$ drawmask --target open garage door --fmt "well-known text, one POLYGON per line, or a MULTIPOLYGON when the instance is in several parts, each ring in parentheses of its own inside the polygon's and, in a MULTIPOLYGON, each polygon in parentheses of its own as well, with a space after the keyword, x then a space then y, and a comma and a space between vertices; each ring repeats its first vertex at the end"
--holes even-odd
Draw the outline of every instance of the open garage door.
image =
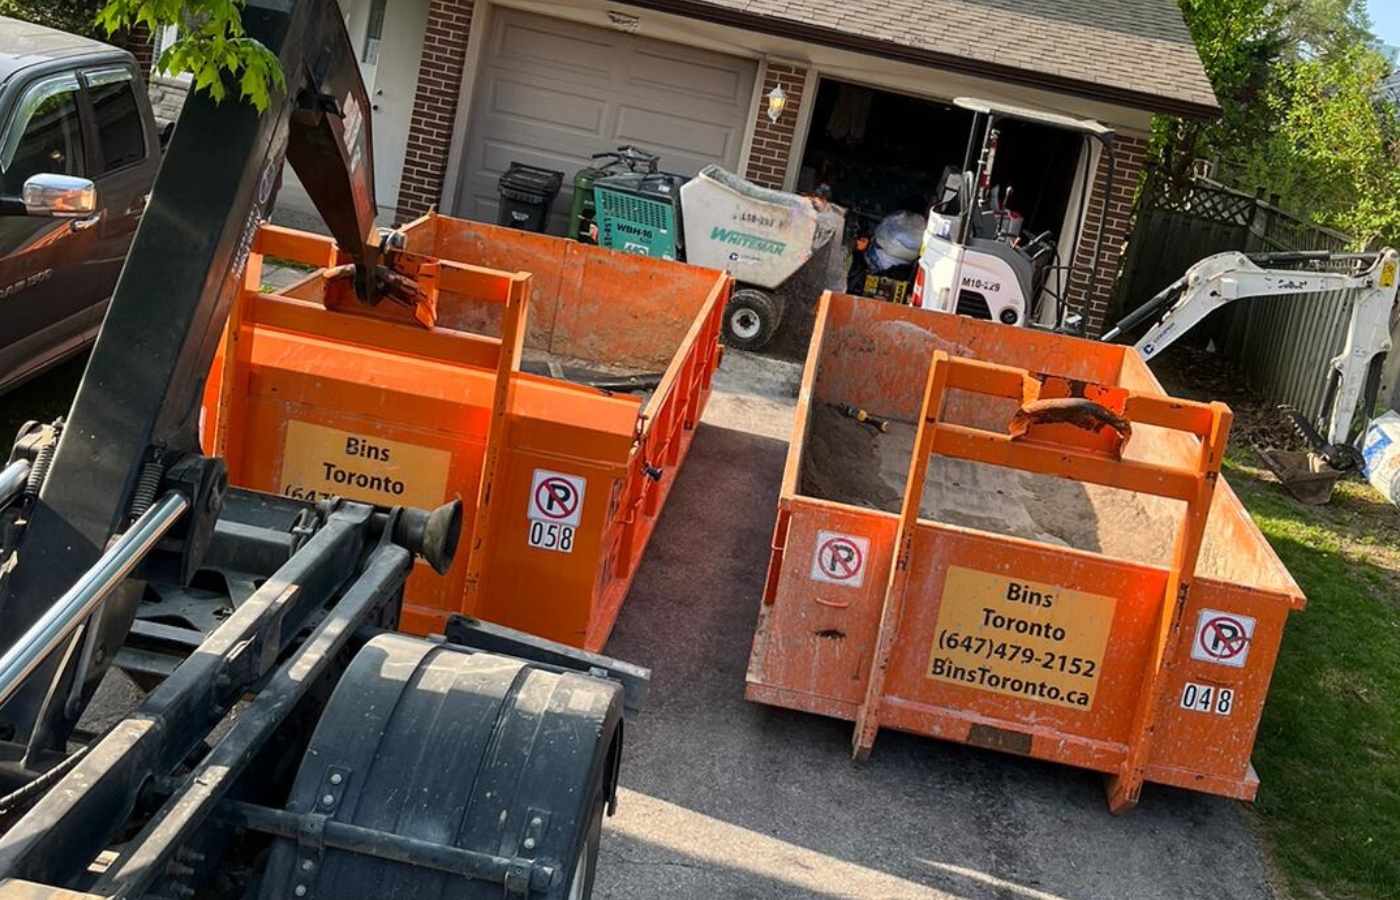
MULTIPOLYGON (((800 191, 823 183, 832 189, 834 200, 848 209, 848 218, 863 218, 871 229, 882 217, 903 210, 926 215, 945 165, 962 166, 973 122, 973 113, 944 102, 823 78, 819 85, 799 176, 800 191)), ((1076 181, 1083 178, 1080 134, 1041 124, 1004 119, 998 126, 1002 134, 995 161, 996 186, 1014 188, 1010 206, 1023 216, 1025 233, 1072 230, 1070 201, 1076 181)))
POLYGON ((659 153, 663 170, 690 176, 712 162, 737 169, 753 99, 756 61, 521 12, 497 8, 484 52, 469 123, 464 171, 456 190, 456 213, 476 220, 495 221, 498 203, 497 180, 513 161, 564 172, 565 187, 553 209, 549 232, 564 234, 573 174, 590 163, 590 155, 631 143, 659 153))

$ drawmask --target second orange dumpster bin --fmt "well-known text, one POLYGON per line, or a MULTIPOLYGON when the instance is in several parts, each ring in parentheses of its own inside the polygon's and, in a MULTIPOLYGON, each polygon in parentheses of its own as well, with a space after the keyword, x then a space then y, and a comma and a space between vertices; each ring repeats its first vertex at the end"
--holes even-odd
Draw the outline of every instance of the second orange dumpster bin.
POLYGON ((1231 416, 1227 407, 1168 398, 1134 349, 837 295, 825 297, 805 372, 778 509, 771 560, 747 677, 749 699, 851 720, 855 756, 869 755, 880 728, 891 728, 1094 769, 1109 775, 1109 802, 1115 812, 1133 807, 1146 780, 1247 799, 1259 785, 1249 758, 1286 619, 1304 600, 1298 588, 1219 474, 1231 416), (870 426, 870 416, 890 421, 884 433, 870 426))

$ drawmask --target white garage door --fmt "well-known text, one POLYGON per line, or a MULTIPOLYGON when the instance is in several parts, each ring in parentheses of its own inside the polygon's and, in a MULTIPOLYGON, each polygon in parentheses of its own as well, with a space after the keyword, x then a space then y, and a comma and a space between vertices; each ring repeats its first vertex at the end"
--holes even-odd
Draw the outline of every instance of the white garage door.
POLYGON ((565 233, 572 178, 592 154, 632 143, 661 154, 663 170, 690 176, 711 162, 737 168, 753 95, 757 62, 498 7, 483 60, 468 128, 465 168, 457 189, 457 214, 483 221, 496 221, 498 179, 513 160, 565 173, 564 189, 554 207, 550 233, 565 233))

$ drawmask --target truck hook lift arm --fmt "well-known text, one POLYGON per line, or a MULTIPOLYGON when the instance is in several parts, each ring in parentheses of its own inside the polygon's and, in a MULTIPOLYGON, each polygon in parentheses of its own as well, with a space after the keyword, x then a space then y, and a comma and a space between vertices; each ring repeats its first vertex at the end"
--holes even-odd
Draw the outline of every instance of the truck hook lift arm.
MULTIPOLYGON (((242 14, 246 31, 276 54, 287 77, 287 89, 261 117, 249 104, 230 100, 220 104, 197 92, 187 100, 66 423, 48 432, 47 444, 31 452, 46 479, 32 478, 21 523, 7 531, 0 577, 0 653, 25 634, 165 490, 179 489, 193 502, 172 538, 186 548, 180 571, 190 572, 210 540, 227 480, 223 461, 200 456, 198 404, 245 265, 285 159, 290 162, 344 252, 354 262, 356 291, 362 302, 377 302, 384 281, 393 282, 376 235, 370 109, 353 48, 334 0, 248 0, 242 14)), ((66 644, 48 658, 0 709, 0 735, 28 747, 23 766, 43 770, 42 761, 58 755, 132 625, 144 586, 139 572, 116 589, 66 644)))

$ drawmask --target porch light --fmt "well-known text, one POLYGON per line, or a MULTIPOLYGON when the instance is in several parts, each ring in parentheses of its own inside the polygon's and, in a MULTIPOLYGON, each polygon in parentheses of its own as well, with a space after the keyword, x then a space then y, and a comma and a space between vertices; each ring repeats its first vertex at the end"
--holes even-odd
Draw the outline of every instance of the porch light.
POLYGON ((772 122, 776 123, 781 116, 785 108, 787 100, 787 96, 779 84, 773 88, 767 95, 768 104, 767 109, 768 116, 772 122))

